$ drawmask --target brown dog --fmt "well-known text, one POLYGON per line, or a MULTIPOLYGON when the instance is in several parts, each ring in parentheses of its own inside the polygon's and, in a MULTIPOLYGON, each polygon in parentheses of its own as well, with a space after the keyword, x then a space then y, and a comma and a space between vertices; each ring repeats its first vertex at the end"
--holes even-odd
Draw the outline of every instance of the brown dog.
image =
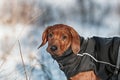
MULTIPOLYGON (((48 40, 48 45, 47 50, 51 55, 56 56, 62 56, 63 53, 71 46, 73 52, 76 54, 80 51, 80 39, 79 34, 71 27, 66 25, 60 24, 56 24, 58 25, 51 26, 46 29, 43 33, 42 38, 42 45, 41 43, 40 47, 44 45, 48 40)), ((70 80, 98 80, 98 79, 94 73, 94 71, 89 71, 85 72, 82 72, 77 74, 77 75, 70 77, 70 80)))
POLYGON ((120 63, 120 37, 107 38, 99 37, 94 37, 96 36, 86 39, 85 39, 76 32, 72 27, 66 25, 60 24, 56 24, 58 25, 51 26, 46 29, 43 33, 42 38, 42 43, 39 47, 43 46, 44 45, 48 42, 48 45, 47 50, 51 55, 58 63, 60 68, 65 74, 68 79, 69 80, 120 80, 120 67, 119 69, 120 63))
POLYGON ((41 45, 40 44, 40 48, 42 46, 48 41, 48 46, 47 51, 53 55, 61 56, 63 53, 64 52, 71 46, 73 51, 73 52, 77 54, 80 50, 80 41, 78 33, 71 27, 69 27, 66 25, 58 24, 60 25, 55 25, 51 27, 51 26, 46 29, 43 34, 42 39, 43 41, 41 45))

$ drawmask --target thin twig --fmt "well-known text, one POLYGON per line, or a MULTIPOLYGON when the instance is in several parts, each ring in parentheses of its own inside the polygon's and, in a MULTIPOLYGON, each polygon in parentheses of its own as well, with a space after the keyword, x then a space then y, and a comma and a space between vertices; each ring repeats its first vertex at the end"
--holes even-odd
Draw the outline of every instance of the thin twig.
POLYGON ((19 40, 18 41, 19 47, 21 59, 22 59, 23 66, 26 78, 26 80, 28 80, 27 74, 26 70, 25 65, 22 54, 21 47, 19 40))

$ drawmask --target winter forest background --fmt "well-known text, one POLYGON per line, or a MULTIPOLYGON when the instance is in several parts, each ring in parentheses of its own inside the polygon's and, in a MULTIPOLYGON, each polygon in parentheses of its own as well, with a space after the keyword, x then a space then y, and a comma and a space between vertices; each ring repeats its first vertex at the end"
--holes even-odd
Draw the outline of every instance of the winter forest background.
POLYGON ((69 25, 73 27, 80 35, 85 37, 98 36, 105 37, 120 36, 120 0, 0 0, 0 80, 66 80, 66 78, 64 74, 59 68, 55 60, 52 59, 50 55, 46 52, 46 48, 47 44, 43 47, 38 50, 39 49, 37 49, 41 42, 41 37, 42 33, 47 26, 56 24, 61 23, 69 25))

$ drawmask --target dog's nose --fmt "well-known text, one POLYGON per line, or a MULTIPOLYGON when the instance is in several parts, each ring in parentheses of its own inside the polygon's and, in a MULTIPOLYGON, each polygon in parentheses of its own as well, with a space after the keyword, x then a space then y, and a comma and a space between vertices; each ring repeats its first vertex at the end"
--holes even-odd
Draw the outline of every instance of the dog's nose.
POLYGON ((53 47, 52 45, 50 49, 52 50, 50 51, 56 51, 57 50, 57 46, 53 45, 53 47))

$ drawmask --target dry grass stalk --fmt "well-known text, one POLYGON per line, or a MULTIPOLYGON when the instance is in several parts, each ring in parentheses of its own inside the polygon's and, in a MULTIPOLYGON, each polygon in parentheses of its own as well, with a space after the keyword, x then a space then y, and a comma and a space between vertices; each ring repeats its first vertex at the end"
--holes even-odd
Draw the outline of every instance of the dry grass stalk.
POLYGON ((22 61, 25 74, 26 80, 28 80, 28 78, 25 66, 24 60, 22 55, 21 46, 19 40, 18 41, 19 47, 21 59, 22 61))

